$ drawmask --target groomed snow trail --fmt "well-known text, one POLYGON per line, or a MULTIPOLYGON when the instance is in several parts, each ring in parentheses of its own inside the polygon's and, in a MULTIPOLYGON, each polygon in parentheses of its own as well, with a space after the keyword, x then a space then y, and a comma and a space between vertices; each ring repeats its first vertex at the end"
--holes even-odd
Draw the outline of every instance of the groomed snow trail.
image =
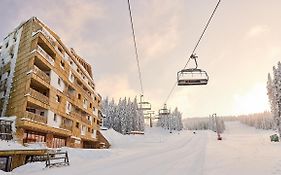
POLYGON ((67 148, 70 156, 70 166, 57 168, 45 169, 43 163, 35 163, 25 165, 14 170, 12 174, 19 175, 90 175, 94 174, 103 175, 113 175, 111 174, 121 175, 179 175, 183 174, 190 175, 281 175, 281 147, 280 143, 271 143, 269 140, 269 135, 275 133, 271 131, 258 130, 236 122, 226 122, 226 132, 222 134, 223 140, 221 141, 216 140, 216 133, 209 131, 197 131, 196 135, 189 131, 175 132, 171 134, 159 128, 148 129, 145 135, 124 136, 112 131, 106 131, 113 146, 108 150, 93 150, 75 149, 67 148))
POLYGON ((221 175, 225 174, 230 175, 269 175, 275 173, 281 175, 281 171, 279 171, 275 168, 281 165, 281 153, 281 147, 280 143, 273 143, 269 141, 269 136, 275 132, 273 131, 259 130, 242 124, 238 122, 226 122, 226 130, 223 135, 223 139, 221 142, 211 138, 215 137, 215 133, 209 133, 209 140, 206 154, 205 175, 221 175))
POLYGON ((128 146, 124 145, 120 148, 114 148, 111 150, 93 150, 95 151, 87 150, 85 151, 81 150, 69 149, 71 166, 58 168, 46 169, 42 171, 42 165, 40 168, 36 167, 27 170, 27 165, 22 168, 15 169, 15 173, 32 175, 55 174, 88 175, 96 174, 101 175, 124 174, 132 175, 130 174, 139 175, 167 175, 182 174, 203 175, 203 170, 205 159, 206 144, 208 140, 208 131, 203 131, 199 132, 195 135, 188 131, 170 134, 166 130, 164 135, 151 133, 150 136, 128 136, 131 137, 136 137, 136 140, 128 141, 128 146), (78 155, 84 153, 89 155, 78 155))

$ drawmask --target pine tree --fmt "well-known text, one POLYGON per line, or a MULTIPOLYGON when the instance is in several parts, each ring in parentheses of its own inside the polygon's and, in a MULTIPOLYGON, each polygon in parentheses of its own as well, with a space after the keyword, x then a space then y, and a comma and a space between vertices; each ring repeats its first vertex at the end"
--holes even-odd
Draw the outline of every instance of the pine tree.
POLYGON ((103 126, 108 128, 110 127, 110 123, 108 122, 110 122, 109 111, 109 106, 108 97, 107 97, 103 100, 102 101, 101 110, 104 117, 103 122, 103 126))
POLYGON ((280 110, 281 106, 281 91, 280 93, 281 87, 281 64, 279 61, 278 64, 277 69, 273 68, 274 80, 273 79, 274 89, 276 90, 274 90, 276 101, 277 105, 276 108, 277 110, 275 115, 276 115, 274 119, 275 119, 276 127, 280 136, 281 136, 281 128, 280 124, 281 126, 280 116, 281 108, 280 110))
POLYGON ((121 103, 120 108, 120 114, 119 112, 120 116, 121 128, 121 132, 122 134, 126 134, 127 130, 126 132, 126 127, 127 121, 126 123, 127 118, 126 105, 127 101, 126 103, 126 98, 124 98, 121 103))
POLYGON ((126 128, 127 132, 131 132, 133 129, 133 104, 130 99, 129 97, 127 105, 126 104, 127 118, 126 123, 127 121, 126 128))

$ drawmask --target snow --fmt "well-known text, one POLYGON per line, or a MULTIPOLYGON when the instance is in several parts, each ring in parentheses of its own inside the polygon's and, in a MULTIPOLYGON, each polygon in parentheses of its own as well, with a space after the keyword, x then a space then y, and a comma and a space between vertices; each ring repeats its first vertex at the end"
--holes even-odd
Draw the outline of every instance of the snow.
POLYGON ((226 122, 226 129, 222 141, 216 140, 217 134, 212 131, 196 131, 196 135, 189 131, 175 131, 171 134, 166 130, 159 128, 146 128, 144 135, 122 135, 111 129, 102 132, 112 145, 111 149, 97 150, 84 149, 62 148, 68 151, 70 159, 70 166, 55 168, 45 168, 44 162, 40 163, 32 163, 19 167, 12 171, 12 175, 51 175, 55 174, 80 175, 80 174, 87 175, 95 174, 102 175, 120 174, 127 175, 174 175, 179 174, 202 175, 258 175, 281 174, 281 158, 280 154, 281 148, 280 143, 276 143, 270 142, 269 137, 275 131, 267 130, 258 130, 235 121, 233 122, 226 122))
POLYGON ((24 147, 24 146, 20 144, 15 141, 8 141, 0 140, 0 150, 12 150, 14 149, 19 150, 26 149, 26 147, 24 147))
POLYGON ((25 144, 25 146, 24 146, 13 140, 6 141, 4 140, 0 140, 0 151, 3 150, 34 150, 43 149, 47 149, 46 144, 44 143, 33 143, 25 144))

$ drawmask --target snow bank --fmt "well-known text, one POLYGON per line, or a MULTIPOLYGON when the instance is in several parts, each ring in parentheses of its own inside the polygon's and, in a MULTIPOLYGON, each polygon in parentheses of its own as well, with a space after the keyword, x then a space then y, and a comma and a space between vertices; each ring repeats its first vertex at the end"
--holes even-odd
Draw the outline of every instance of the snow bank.
POLYGON ((42 149, 47 149, 46 145, 44 144, 46 143, 34 143, 26 144, 26 146, 22 146, 24 145, 18 143, 17 141, 11 140, 8 141, 4 140, 0 140, 0 150, 29 150, 33 149, 31 150, 42 149))
POLYGON ((0 175, 13 175, 13 173, 9 172, 5 172, 1 170, 0 171, 0 175))
POLYGON ((20 144, 15 141, 11 140, 11 141, 0 140, 0 150, 18 150, 27 149, 27 147, 24 147, 24 146, 20 144))

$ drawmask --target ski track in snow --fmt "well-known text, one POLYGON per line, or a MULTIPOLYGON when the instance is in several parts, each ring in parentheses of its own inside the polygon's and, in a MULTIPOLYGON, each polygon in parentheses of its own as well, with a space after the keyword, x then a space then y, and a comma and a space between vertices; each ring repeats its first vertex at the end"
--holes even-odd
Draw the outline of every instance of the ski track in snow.
POLYGON ((114 135, 113 140, 113 148, 108 150, 90 150, 72 149, 68 148, 70 157, 70 162, 71 166, 65 167, 46 169, 42 169, 45 163, 31 164, 20 167, 11 173, 18 175, 61 175, 65 174, 70 175, 93 175, 91 174, 106 175, 118 174, 127 175, 175 175, 179 174, 198 175, 277 175, 281 175, 281 148, 280 143, 270 143, 269 136, 273 131, 258 130, 236 122, 226 122, 226 132, 222 134, 223 140, 221 141, 216 140, 216 133, 209 131, 197 131, 196 135, 189 131, 183 131, 178 134, 177 132, 170 134, 158 128, 148 129, 144 136, 128 136, 114 135))

